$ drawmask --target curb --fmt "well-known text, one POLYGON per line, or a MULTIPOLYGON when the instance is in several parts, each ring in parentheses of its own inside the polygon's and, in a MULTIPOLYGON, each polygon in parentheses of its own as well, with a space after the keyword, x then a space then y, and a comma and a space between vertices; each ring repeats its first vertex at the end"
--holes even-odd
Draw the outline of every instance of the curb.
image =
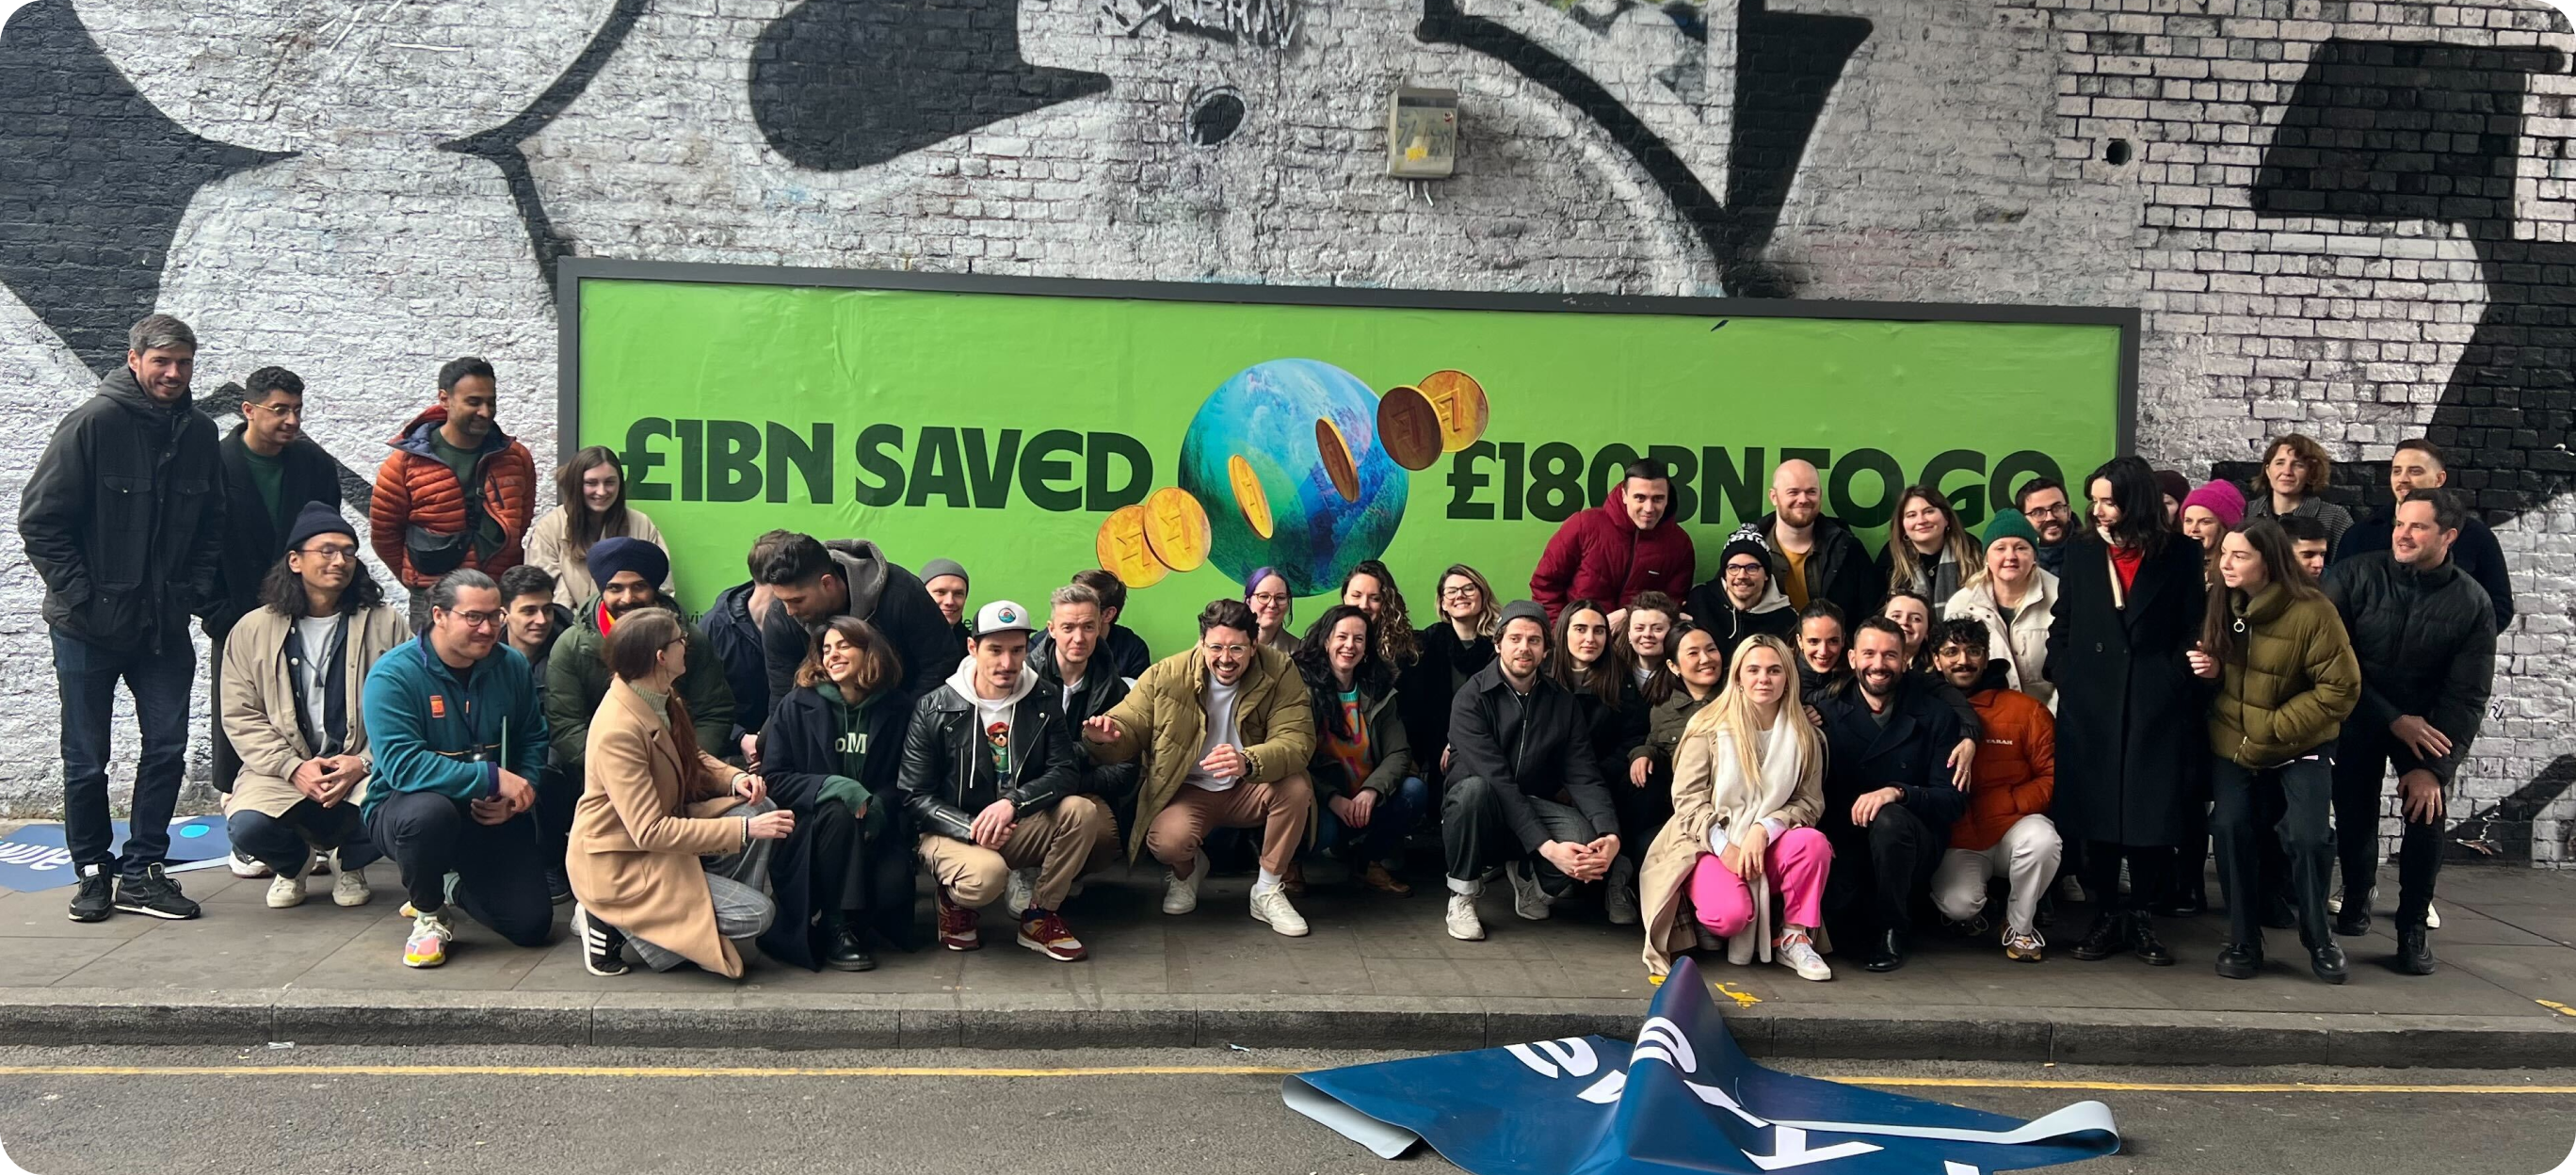
MULTIPOLYGON (((1626 1038, 1647 1006, 1632 1000, 1350 997, 1327 1000, 1250 997, 877 995, 284 992, 174 992, 121 989, 0 989, 0 1041, 23 1045, 252 1045, 281 1040, 307 1045, 532 1045, 649 1048, 879 1049, 956 1048, 1024 1049, 1217 1047, 1450 1051, 1591 1034, 1626 1038)), ((2414 1014, 2191 1013, 2114 1009, 2010 1009, 1932 1006, 1906 1009, 1746 1009, 1728 1014, 1729 1026, 1748 1055, 1773 1058, 1941 1060, 2113 1064, 2493 1068, 2564 1066, 2576 1052, 2576 1019, 2414 1014)))

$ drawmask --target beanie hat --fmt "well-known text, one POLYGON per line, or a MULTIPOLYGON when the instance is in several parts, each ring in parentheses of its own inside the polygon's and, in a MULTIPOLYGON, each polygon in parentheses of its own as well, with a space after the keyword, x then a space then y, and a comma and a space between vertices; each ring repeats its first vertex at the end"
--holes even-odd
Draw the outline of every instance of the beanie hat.
POLYGON ((2192 491, 2182 502, 2185 510, 2195 505, 2208 509, 2223 526, 2232 529, 2241 524, 2247 505, 2244 494, 2237 486, 2227 480, 2213 480, 2192 491))
POLYGON ((2035 549, 2041 545, 2037 531, 2021 511, 2010 509, 1998 510, 1990 521, 1984 533, 1984 543, 1990 547, 1998 540, 2006 538, 2018 538, 2028 543, 2035 549))
POLYGON ((648 584, 657 588, 669 578, 669 557, 660 547, 646 540, 621 536, 601 540, 590 547, 585 562, 594 581, 603 588, 620 572, 634 571, 648 584))
POLYGON ((919 579, 925 584, 933 580, 946 576, 953 576, 971 584, 971 581, 962 565, 955 560, 944 558, 936 558, 928 561, 923 565, 919 579))
POLYGON ((2172 470, 2154 470, 2153 478, 2161 493, 2179 502, 2186 498, 2191 491, 2190 483, 2183 474, 2172 470))
POLYGON ((1535 621, 1546 631, 1549 626, 1549 620, 1543 607, 1534 602, 1526 600, 1515 600, 1500 611, 1497 633, 1516 619, 1527 619, 1535 621))
POLYGON ((1731 535, 1721 553, 1719 568, 1721 575, 1726 565, 1737 553, 1749 553, 1759 558, 1767 570, 1772 564, 1772 550, 1757 528, 1750 526, 1740 528, 1731 535))
POLYGON ((326 533, 337 533, 349 536, 353 541, 358 537, 351 524, 346 521, 335 506, 320 502, 307 502, 294 520, 287 535, 286 550, 300 549, 311 537, 326 533))

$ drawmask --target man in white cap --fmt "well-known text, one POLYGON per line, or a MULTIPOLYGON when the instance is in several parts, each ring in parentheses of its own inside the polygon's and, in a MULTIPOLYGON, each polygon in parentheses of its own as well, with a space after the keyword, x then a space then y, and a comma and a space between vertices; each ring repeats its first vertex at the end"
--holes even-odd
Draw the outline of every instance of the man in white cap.
POLYGON ((1039 676, 1025 664, 1029 640, 1036 627, 1025 607, 998 599, 977 611, 966 659, 916 706, 906 735, 899 784, 906 808, 920 825, 919 854, 935 879, 941 945, 960 951, 980 948, 977 911, 1004 896, 1011 869, 1035 865, 1040 869, 1030 905, 1020 912, 1018 943, 1067 963, 1087 958, 1087 950, 1056 912, 1088 861, 1110 843, 1112 823, 1108 807, 1092 796, 1076 794, 1083 760, 1053 690, 1038 690, 1039 676))

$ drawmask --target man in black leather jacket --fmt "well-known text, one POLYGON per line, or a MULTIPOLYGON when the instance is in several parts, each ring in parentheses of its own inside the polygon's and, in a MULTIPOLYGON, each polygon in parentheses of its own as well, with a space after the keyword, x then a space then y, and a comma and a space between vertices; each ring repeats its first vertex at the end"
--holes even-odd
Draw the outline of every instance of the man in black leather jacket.
POLYGON ((2404 821, 2400 847, 2395 970, 2420 976, 2436 969, 2425 930, 2440 858, 2446 794, 2480 726, 2492 691, 2496 640, 2494 604, 2474 578, 2449 557, 2465 518, 2458 498, 2445 488, 2413 489, 2393 512, 2392 549, 2348 557, 2330 566, 2321 586, 2342 617, 2362 669, 2362 699, 2341 730, 2333 770, 2333 798, 2344 893, 2335 933, 2356 937, 2369 931, 2369 896, 2376 878, 2384 771, 2392 763, 2398 771, 2404 821))
POLYGON ((1036 865, 1040 870, 1029 906, 1020 912, 1018 943, 1060 961, 1080 961, 1088 952, 1055 913, 1087 862, 1113 842, 1109 808, 1094 797, 1078 794, 1082 757, 1053 690, 1041 688, 1039 675, 1025 665, 1028 640, 1035 626, 1021 605, 1000 599, 977 611, 970 657, 916 705, 905 740, 899 785, 905 806, 921 831, 918 850, 936 881, 939 933, 943 946, 960 951, 980 948, 977 911, 1003 896, 1012 868, 1036 865))

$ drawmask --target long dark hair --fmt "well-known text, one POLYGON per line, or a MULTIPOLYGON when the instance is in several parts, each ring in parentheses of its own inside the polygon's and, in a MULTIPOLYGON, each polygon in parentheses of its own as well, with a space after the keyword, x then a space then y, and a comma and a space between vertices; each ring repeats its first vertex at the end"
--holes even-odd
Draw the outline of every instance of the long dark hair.
MULTIPOLYGON (((825 637, 835 632, 860 655, 862 662, 855 684, 863 697, 872 696, 887 686, 900 681, 903 675, 901 658, 888 641, 866 619, 844 615, 835 617, 815 629, 810 638, 807 654, 796 670, 794 680, 799 687, 812 688, 831 680, 823 664, 825 637)), ((844 699, 854 705, 862 699, 844 699)))
POLYGON ((2091 484, 2098 479, 2110 482, 2112 500, 2120 513, 2120 521, 2109 528, 2111 541, 2117 545, 2139 549, 2151 556, 2160 553, 2171 533, 2164 524, 2163 493, 2149 464, 2141 457, 2130 455, 2113 458, 2087 476, 2085 488, 2089 504, 2091 484))
POLYGON ((1366 574, 1380 583, 1384 597, 1378 617, 1373 622, 1382 656, 1388 663, 1399 670, 1410 666, 1421 658, 1418 636, 1411 625, 1403 596, 1391 571, 1378 558, 1360 561, 1345 578, 1341 586, 1341 595, 1346 596, 1351 579, 1366 574))
POLYGON ((1381 655, 1380 628, 1360 607, 1338 603, 1322 613, 1306 630, 1299 648, 1290 657, 1308 686, 1319 731, 1348 739, 1354 734, 1346 726, 1338 699, 1339 688, 1326 647, 1328 637, 1341 621, 1354 618, 1362 620, 1366 629, 1364 656, 1354 671, 1354 684, 1363 698, 1380 696, 1393 687, 1392 672, 1381 655))
MULTIPOLYGON (((286 556, 281 556, 263 577, 258 594, 260 604, 290 619, 304 617, 306 600, 302 577, 291 569, 286 556)), ((382 589, 362 561, 353 560, 352 579, 338 600, 338 614, 351 615, 383 603, 382 589)))
MULTIPOLYGON (((673 642, 686 639, 689 632, 678 614, 663 608, 642 608, 619 619, 603 645, 603 656, 613 675, 631 685, 654 672, 660 651, 673 642)), ((666 714, 671 735, 680 752, 683 764, 697 764, 700 750, 690 713, 676 690, 666 698, 666 714)))
POLYGON ((1590 599, 1577 599, 1566 604, 1560 612, 1552 633, 1552 643, 1544 671, 1568 690, 1579 694, 1589 692, 1606 705, 1617 706, 1628 679, 1628 668, 1623 664, 1620 652, 1625 643, 1615 631, 1606 637, 1602 654, 1587 668, 1573 665, 1568 635, 1572 618, 1579 612, 1588 610, 1601 615, 1606 626, 1609 611, 1590 599))
MULTIPOLYGON (((2296 556, 2295 547, 2279 523, 2268 517, 2247 522, 2226 533, 2240 536, 2264 563, 2267 583, 2280 585, 2293 601, 2320 599, 2323 595, 2296 556)), ((2250 639, 2233 606, 2235 591, 2214 573, 2210 585, 2202 638, 2203 650, 2223 663, 2242 663, 2250 639)))
MULTIPOLYGON (((1695 633, 1716 640, 1713 631, 1689 622, 1677 622, 1667 638, 1667 646, 1660 671, 1648 679, 1640 689, 1648 706, 1660 706, 1675 694, 1685 692, 1688 686, 1678 673, 1678 652, 1684 636, 1695 633)), ((1721 655, 1721 674, 1717 689, 1723 690, 1727 684, 1721 655)))
POLYGON ((577 562, 585 558, 590 547, 602 539, 627 534, 629 525, 626 483, 622 467, 614 449, 594 445, 579 450, 555 473, 558 497, 567 514, 566 546, 568 560, 577 562), (618 494, 608 509, 595 515, 590 511, 580 485, 587 472, 604 465, 615 469, 619 477, 618 494))

